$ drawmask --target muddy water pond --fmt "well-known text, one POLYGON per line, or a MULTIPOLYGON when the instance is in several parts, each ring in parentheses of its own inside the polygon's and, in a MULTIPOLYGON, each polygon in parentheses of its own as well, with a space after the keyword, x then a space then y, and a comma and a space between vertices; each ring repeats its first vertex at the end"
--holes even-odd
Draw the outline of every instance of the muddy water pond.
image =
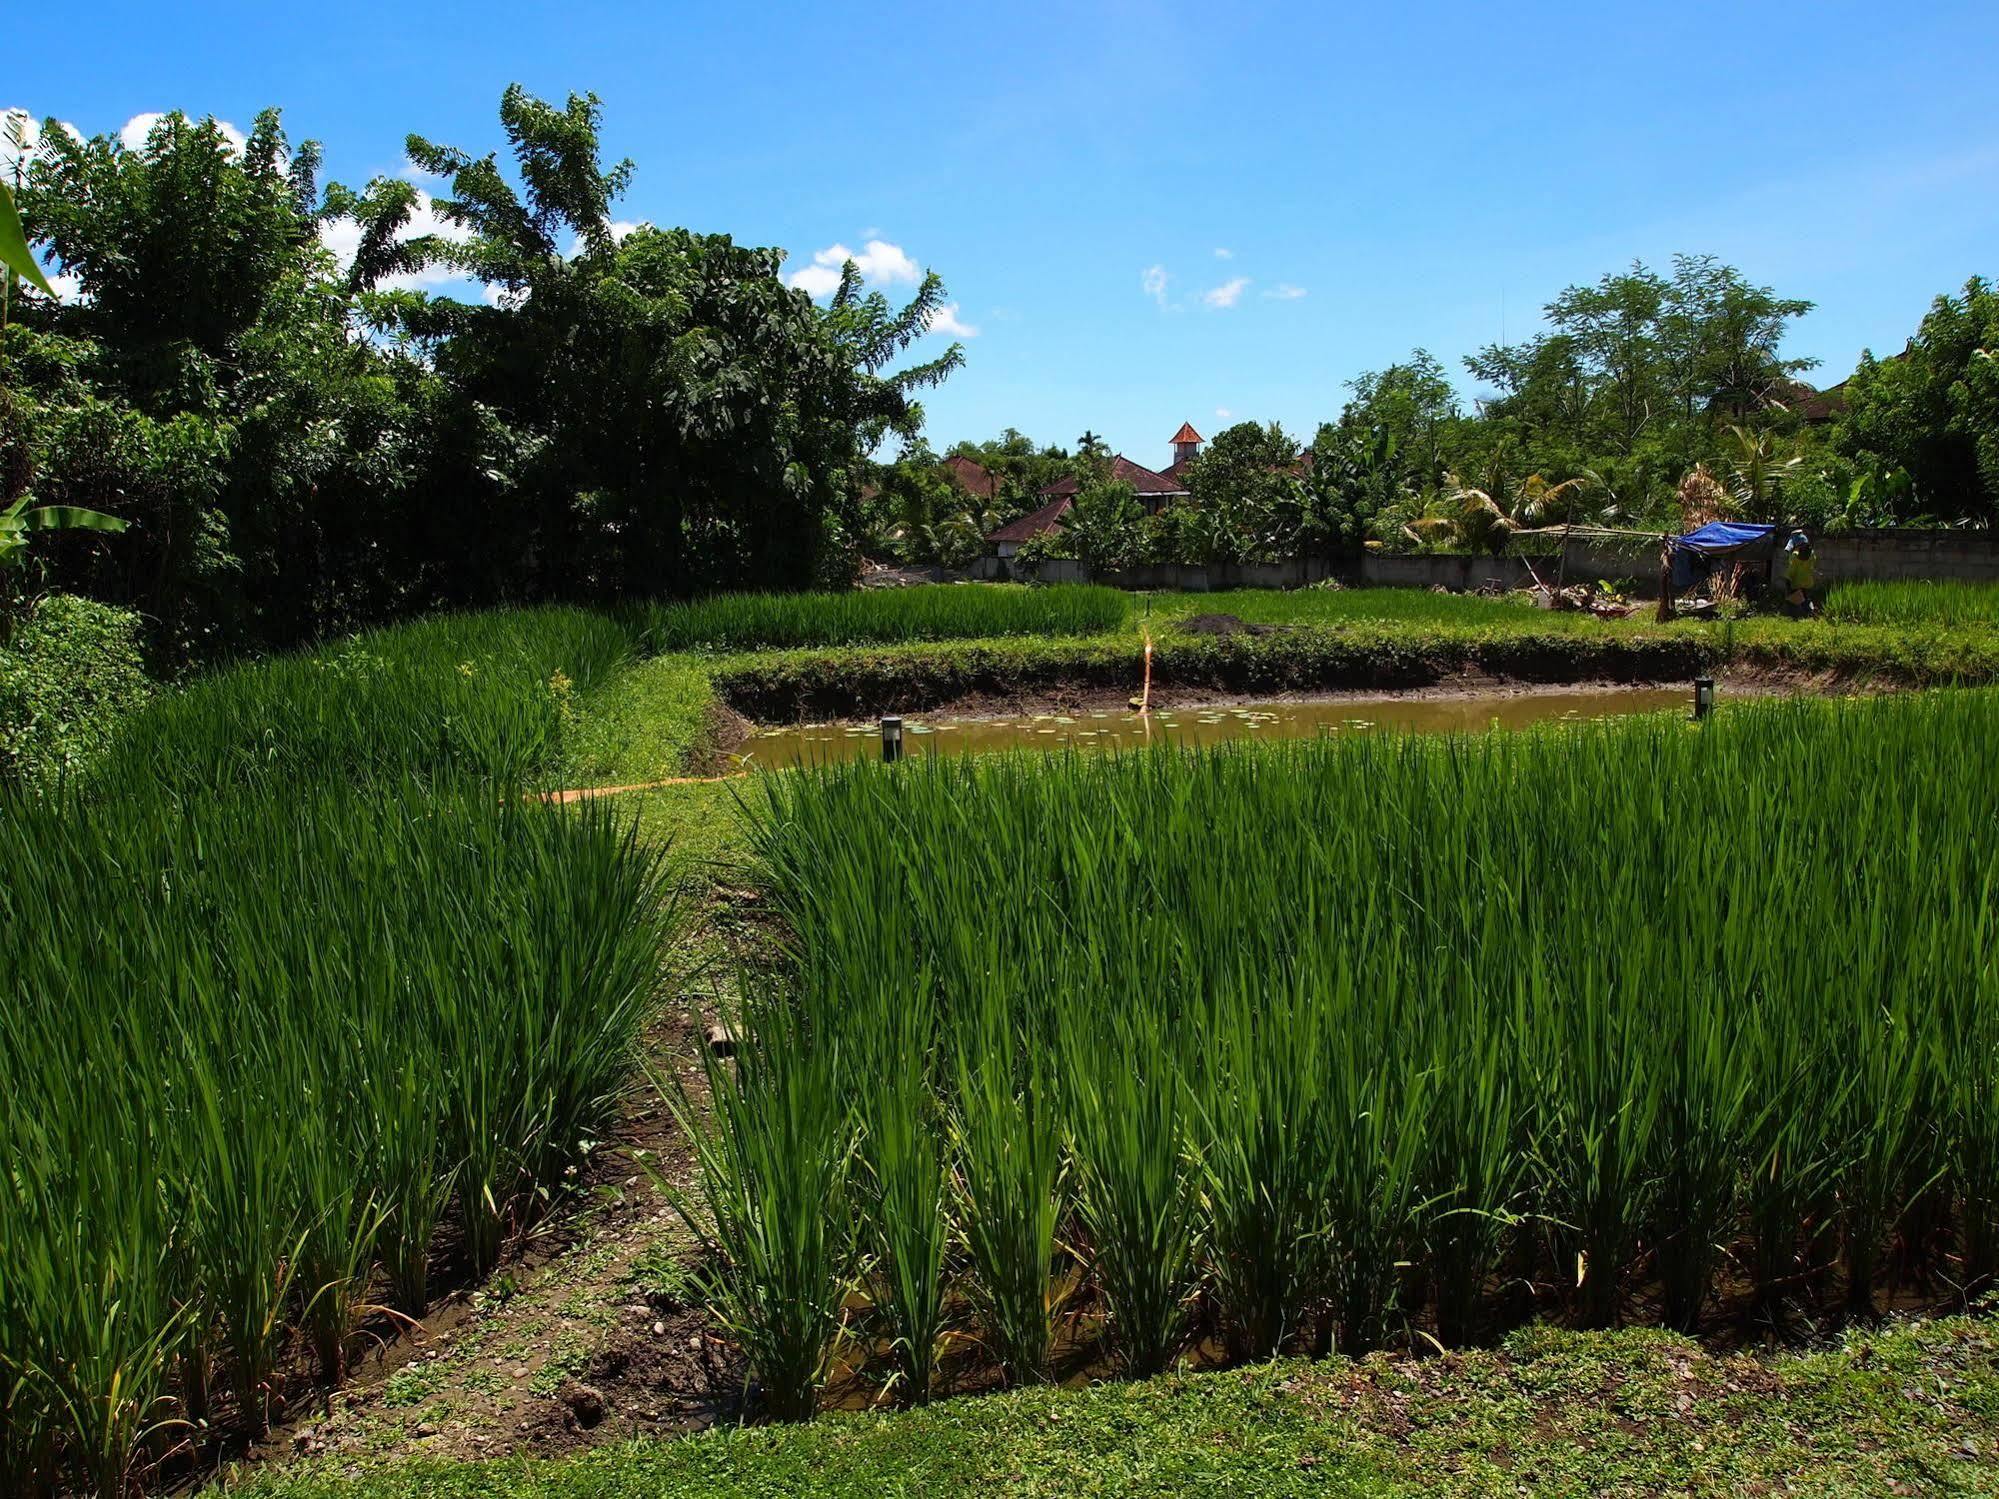
MULTIPOLYGON (((1520 693, 1256 703, 1155 709, 1149 716, 1123 710, 1050 712, 1000 717, 957 718, 944 714, 904 718, 906 755, 983 753, 1013 749, 1117 749, 1164 743, 1199 746, 1236 740, 1310 738, 1394 731, 1476 731, 1690 708, 1690 689, 1678 686, 1658 688, 1598 688, 1520 693)), ((880 736, 877 724, 833 724, 760 729, 744 742, 737 754, 752 767, 786 768, 880 755, 880 736)))

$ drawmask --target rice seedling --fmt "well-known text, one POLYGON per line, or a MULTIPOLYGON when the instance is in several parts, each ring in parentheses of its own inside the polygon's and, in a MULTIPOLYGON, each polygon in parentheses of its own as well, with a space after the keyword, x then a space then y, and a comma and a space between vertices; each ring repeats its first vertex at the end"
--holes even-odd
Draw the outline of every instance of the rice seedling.
POLYGON ((1836 583, 1827 591, 1822 616, 1836 623, 1896 626, 1906 628, 1950 628, 1999 625, 1999 586, 1987 583, 1940 581, 1862 581, 1836 583))
POLYGON ((714 1264, 709 1279, 713 1309, 745 1352, 760 1410, 779 1421, 809 1419, 832 1362, 853 1277, 854 1239, 846 1206, 854 1154, 852 1131, 841 1091, 841 1058, 833 1041, 780 1020, 784 999, 769 996, 750 1002, 740 1025, 745 1045, 740 1066, 704 1053, 714 1116, 711 1127, 697 1125, 690 1100, 677 1087, 667 1093, 682 1127, 696 1140, 700 1171, 698 1199, 677 1191, 672 1197, 686 1225, 706 1246, 714 1264))
POLYGON ((1108 1312, 1108 1346, 1122 1369, 1136 1378, 1158 1373, 1170 1364, 1184 1336, 1186 1303, 1193 1284, 1198 1195, 1192 1152, 1187 1039, 1146 997, 1135 995, 1101 1019, 1075 1003, 1061 1006, 1060 1058, 1066 1086, 1076 1209, 1090 1277, 1101 1287, 1108 1312))
POLYGON ((1419 588, 1382 586, 1349 588, 1245 589, 1202 594, 1156 595, 1149 602, 1150 615, 1162 625, 1196 615, 1227 614, 1249 623, 1327 626, 1403 623, 1422 625, 1486 625, 1515 623, 1560 630, 1584 623, 1586 616, 1537 610, 1522 596, 1489 597, 1473 594, 1438 593, 1419 588))
MULTIPOLYGON (((936 1014, 925 1065, 959 1185, 947 1204, 964 1262, 933 1261, 968 1294, 969 1329, 1015 1377, 1035 1377, 1055 1306, 1078 1279, 1108 1307, 1107 1351, 1131 1370, 1169 1359, 1191 1303, 1239 1358, 1293 1346, 1367 1348, 1413 1319, 1450 1343, 1480 1335, 1502 1264, 1543 1311, 1602 1326, 1644 1307, 1685 1328, 1711 1314, 1724 1288, 1738 1310, 1818 1297, 1864 1309, 1893 1264, 1882 1253, 1917 1205, 1924 1243, 1957 1244, 1954 1278, 1990 1273, 1994 1113, 1999 781, 1988 772, 1999 693, 1946 691, 1891 699, 1730 705, 1703 727, 1665 718, 1460 738, 1379 737, 1207 750, 855 764, 767 779, 750 795, 757 868, 791 934, 791 1026, 858 1039, 891 1012, 856 995, 920 995, 936 1014)), ((877 1201, 851 1194, 864 1239, 877 1201)))
POLYGON ((432 1228, 452 1190, 468 1191, 457 1105, 469 1076, 509 1103, 486 1118, 506 1143, 504 1164, 475 1189, 513 1226, 526 1221, 603 1124, 660 981, 657 955, 674 919, 657 863, 605 816, 527 806, 475 783, 377 788, 249 783, 227 797, 185 800, 157 794, 0 798, 0 993, 0 1084, 37 1107, 0 1114, 0 1152, 10 1163, 0 1221, 0 1386, 9 1391, 0 1436, 7 1471, 113 1494, 193 1419, 254 1430, 276 1415, 306 1345, 327 1377, 338 1375, 382 1256, 398 1298, 420 1304, 432 1228))
POLYGON ((1125 623, 1130 609, 1126 596, 1114 589, 1083 584, 1033 588, 1020 585, 964 584, 826 593, 734 594, 654 607, 642 625, 641 637, 652 651, 742 651, 771 648, 909 642, 983 637, 1089 635, 1116 630, 1125 623))
POLYGON ((858 1001, 846 1027, 860 1075, 867 1080, 855 1102, 863 1185, 861 1218, 872 1259, 870 1278, 875 1304, 885 1312, 896 1363, 896 1382, 903 1400, 920 1404, 930 1398, 944 1320, 950 1228, 947 1211, 949 1173, 935 1086, 935 1015, 928 977, 920 973, 907 994, 883 986, 872 993, 873 1007, 858 1001))
POLYGON ((956 1107, 951 1126, 959 1228, 970 1273, 967 1291, 977 1313, 980 1337, 1011 1384, 1038 1383, 1052 1378, 1055 1336, 1070 1284, 1058 1262, 1067 1188, 1055 1085, 1039 1055, 1017 1056, 1017 1044, 1000 1027, 988 1027, 980 1040, 959 1046, 956 1107))
POLYGON ((579 609, 547 608, 431 617, 358 635, 318 649, 220 670, 158 700, 128 725, 93 777, 102 786, 192 791, 233 786, 258 777, 292 782, 393 780, 439 774, 476 775, 513 785, 530 781, 558 758, 577 694, 608 677, 629 655, 625 629, 605 616, 579 609))

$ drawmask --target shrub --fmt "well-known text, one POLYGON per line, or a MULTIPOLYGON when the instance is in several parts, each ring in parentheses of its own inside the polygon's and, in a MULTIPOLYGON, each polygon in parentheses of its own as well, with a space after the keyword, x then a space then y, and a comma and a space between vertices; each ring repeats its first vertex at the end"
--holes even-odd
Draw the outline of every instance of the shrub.
POLYGON ((153 687, 142 666, 141 623, 137 615, 82 598, 60 595, 43 600, 0 647, 0 782, 44 789, 88 766, 105 752, 121 724, 147 702, 153 687))

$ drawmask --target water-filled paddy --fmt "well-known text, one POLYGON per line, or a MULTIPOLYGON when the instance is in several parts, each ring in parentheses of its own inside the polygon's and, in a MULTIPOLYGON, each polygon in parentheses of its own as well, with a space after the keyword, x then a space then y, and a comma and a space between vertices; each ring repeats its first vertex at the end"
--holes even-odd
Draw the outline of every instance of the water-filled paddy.
MULTIPOLYGON (((1579 721, 1689 707, 1691 694, 1685 686, 1642 688, 1594 688, 1532 693, 1492 693, 1426 697, 1272 702, 1154 709, 1148 716, 1124 709, 1047 712, 999 717, 960 718, 944 714, 905 718, 905 753, 981 754, 1017 748, 1116 749, 1160 743, 1199 746, 1244 739, 1288 739, 1345 736, 1390 730, 1471 732, 1492 728, 1513 729, 1550 721, 1579 721)), ((785 768, 879 755, 880 733, 875 723, 786 726, 759 731, 738 752, 752 767, 785 768)))

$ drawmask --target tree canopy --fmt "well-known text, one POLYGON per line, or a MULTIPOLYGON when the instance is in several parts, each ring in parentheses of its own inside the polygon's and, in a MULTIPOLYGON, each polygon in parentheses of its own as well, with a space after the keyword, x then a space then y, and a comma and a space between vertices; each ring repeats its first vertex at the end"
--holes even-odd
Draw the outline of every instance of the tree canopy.
POLYGON ((419 608, 544 598, 607 599, 724 587, 786 587, 841 574, 857 541, 865 460, 883 440, 921 430, 919 395, 961 365, 959 346, 911 358, 944 294, 934 274, 903 307, 865 288, 851 263, 825 307, 779 279, 784 252, 678 228, 621 229, 612 215, 635 167, 601 160, 599 100, 575 94, 559 107, 510 86, 499 104, 504 149, 481 154, 411 136, 407 153, 419 174, 443 184, 433 201, 405 177, 320 188, 316 146, 290 144, 275 110, 263 113, 239 149, 214 121, 164 115, 140 147, 45 129, 21 193, 26 236, 80 292, 66 301, 24 297, 0 347, 0 451, 7 455, 5 506, 33 486, 37 500, 96 507, 133 525, 115 545, 71 539, 45 549, 49 579, 138 607, 155 620, 170 657, 287 643, 419 608), (484 284, 481 301, 412 289, 440 275, 484 284))

